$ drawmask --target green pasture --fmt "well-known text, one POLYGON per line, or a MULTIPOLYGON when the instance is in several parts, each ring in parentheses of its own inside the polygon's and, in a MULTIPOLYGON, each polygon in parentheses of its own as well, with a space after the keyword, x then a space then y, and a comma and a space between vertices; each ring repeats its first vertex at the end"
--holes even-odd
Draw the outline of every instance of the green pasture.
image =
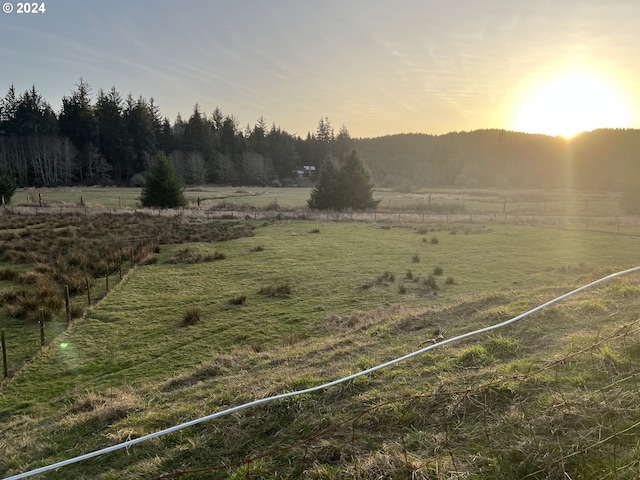
MULTIPOLYGON (((278 221, 260 223, 253 236, 222 242, 162 246, 155 263, 137 267, 67 332, 58 332, 54 340, 0 388, 0 475, 14 474, 133 438, 256 398, 319 384, 413 351, 441 329, 448 337, 507 319, 595 278, 639 264, 637 237, 581 230, 474 224, 391 225, 326 222, 278 221), (222 252, 223 259, 192 264, 169 263, 187 249, 204 256, 222 252), (289 286, 289 296, 271 297, 260 293, 265 287, 289 286), (190 327, 181 323, 188 308, 198 308, 201 320, 190 327), (229 301, 246 295, 243 305, 229 301)), ((637 274, 598 292, 588 293, 497 334, 436 350, 425 357, 320 394, 229 417, 48 474, 44 478, 152 478, 168 472, 235 462, 270 449, 292 444, 365 407, 421 392, 432 392, 438 385, 457 390, 474 387, 505 373, 522 372, 603 337, 622 324, 636 320, 640 310, 633 301, 640 293, 637 274)), ((393 423, 382 431, 367 425, 369 450, 336 437, 322 442, 323 448, 350 451, 339 460, 312 449, 305 455, 287 451, 251 465, 189 478, 268 478, 300 478, 293 465, 308 454, 318 459, 306 464, 308 478, 346 478, 367 471, 374 477, 374 453, 399 450, 398 431, 409 431, 396 458, 428 458, 445 469, 454 453, 437 454, 428 445, 449 445, 474 478, 485 478, 477 472, 504 472, 503 478, 521 478, 503 462, 516 441, 499 442, 506 425, 520 417, 543 418, 533 410, 551 408, 561 375, 557 371, 531 389, 532 405, 520 397, 510 410, 493 410, 495 429, 474 422, 474 414, 458 419, 459 430, 440 437, 417 418, 419 410, 377 410, 393 423), (466 462, 474 455, 484 456, 488 465, 484 471, 466 462)), ((622 350, 612 341, 607 351, 593 350, 589 362, 614 361, 628 375, 635 362, 628 344, 622 350)), ((605 385, 613 380, 586 366, 566 372, 566 380, 574 389, 605 385)), ((272 199, 296 201, 298 189, 279 189, 263 196, 272 199)), ((422 478, 449 478, 424 466, 422 478)), ((514 436, 531 434, 524 424, 510 427, 514 436)), ((634 448, 620 440, 619 458, 634 448)), ((40 341, 34 333, 27 334, 28 342, 40 341)), ((442 407, 433 419, 452 411, 442 407)))
MULTIPOLYGON (((391 189, 374 189, 374 198, 380 201, 378 211, 402 211, 448 213, 531 215, 545 216, 578 215, 593 217, 616 217, 624 215, 622 194, 616 192, 606 193, 595 193, 572 191, 519 190, 511 189, 483 189, 437 188, 412 192, 398 192, 391 189)), ((186 188, 185 193, 191 205, 196 207, 199 200, 201 208, 224 209, 305 209, 312 188, 223 187, 205 185, 186 188)), ((126 208, 136 208, 139 202, 140 188, 134 188, 93 186, 89 187, 70 187, 18 189, 13 199, 13 204, 39 205, 40 199, 46 205, 76 205, 101 206, 109 209, 126 208)))

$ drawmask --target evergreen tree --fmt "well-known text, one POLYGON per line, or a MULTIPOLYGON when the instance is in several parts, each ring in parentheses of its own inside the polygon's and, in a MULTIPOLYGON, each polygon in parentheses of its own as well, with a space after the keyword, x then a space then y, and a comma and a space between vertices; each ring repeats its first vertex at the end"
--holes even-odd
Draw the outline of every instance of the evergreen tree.
POLYGON ((121 96, 113 86, 109 92, 99 91, 94 111, 97 124, 97 144, 101 153, 112 166, 114 173, 114 179, 119 182, 128 180, 130 166, 133 162, 134 155, 132 141, 127 130, 123 116, 123 101, 121 96))
POLYGON ((49 105, 43 99, 34 86, 29 90, 25 91, 18 100, 14 114, 14 132, 18 135, 49 135, 57 133, 57 120, 53 111, 49 105))
POLYGON ((169 119, 165 117, 162 123, 161 130, 159 136, 157 137, 159 150, 163 151, 168 156, 175 148, 175 141, 174 136, 171 125, 169 119))
POLYGON ((4 170, 0 170, 0 196, 2 200, 3 204, 9 203, 16 190, 16 184, 14 179, 12 175, 8 172, 4 170))
POLYGON ((341 195, 340 172, 334 161, 328 157, 323 163, 321 167, 317 183, 311 192, 311 196, 307 203, 309 208, 315 210, 336 210, 340 211, 344 209, 340 202, 341 195))
POLYGON ((59 116, 58 123, 61 133, 70 139, 78 153, 78 172, 80 182, 94 182, 102 179, 107 168, 102 168, 102 164, 106 161, 96 150, 97 124, 91 100, 91 90, 89 85, 81 78, 76 90, 69 97, 65 96, 62 100, 62 109, 59 116), (101 165, 96 171, 96 165, 101 165))
POLYGON ((319 210, 334 210, 341 211, 345 209, 364 210, 377 206, 379 202, 373 199, 373 186, 370 174, 355 150, 345 157, 337 167, 332 159, 327 159, 322 166, 317 183, 312 191, 308 204, 309 208, 319 210))
POLYGON ((365 167, 364 163, 359 157, 356 150, 352 150, 344 159, 341 168, 340 177, 342 194, 343 198, 342 202, 345 208, 350 208, 356 210, 364 210, 376 207, 380 201, 373 200, 373 185, 369 171, 365 167))
POLYGON ((96 121, 93 107, 91 103, 91 90, 88 84, 81 78, 80 83, 76 85, 77 89, 69 97, 65 96, 62 100, 62 110, 59 117, 59 125, 62 132, 65 135, 72 141, 78 150, 82 150, 90 143, 95 143, 96 129, 96 121))
POLYGON ((133 153, 132 163, 127 168, 126 176, 127 180, 134 174, 144 171, 153 157, 156 150, 156 143, 154 125, 154 116, 146 100, 141 96, 135 102, 130 94, 125 102, 124 115, 125 124, 131 141, 131 145, 133 153))
POLYGON ((347 153, 353 149, 353 141, 347 128, 346 125, 343 124, 340 129, 338 134, 335 140, 335 153, 338 158, 343 158, 347 153))
POLYGON ((182 180, 171 163, 163 153, 159 153, 156 160, 152 165, 150 170, 145 180, 145 184, 141 191, 140 202, 143 207, 174 208, 185 206, 187 203, 184 193, 184 188, 182 180))
POLYGON ((14 85, 11 85, 8 92, 4 98, 0 100, 0 134, 6 135, 15 134, 17 129, 16 122, 15 122, 18 105, 18 97, 16 93, 14 85))

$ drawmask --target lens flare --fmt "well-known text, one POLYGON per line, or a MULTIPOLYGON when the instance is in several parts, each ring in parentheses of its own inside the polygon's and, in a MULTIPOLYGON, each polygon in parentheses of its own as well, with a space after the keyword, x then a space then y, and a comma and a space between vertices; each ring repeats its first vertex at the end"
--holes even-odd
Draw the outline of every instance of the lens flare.
POLYGON ((528 133, 539 133, 570 138, 579 133, 600 128, 629 128, 631 123, 630 110, 622 95, 610 84, 591 74, 580 72, 573 72, 558 76, 532 91, 520 108, 516 122, 516 129, 528 133))

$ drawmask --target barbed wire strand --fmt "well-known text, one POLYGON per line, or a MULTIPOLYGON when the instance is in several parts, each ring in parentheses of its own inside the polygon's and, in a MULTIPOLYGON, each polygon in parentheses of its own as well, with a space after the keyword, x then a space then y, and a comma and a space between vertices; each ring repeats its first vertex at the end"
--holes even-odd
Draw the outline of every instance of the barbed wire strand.
POLYGON ((320 385, 297 391, 288 392, 256 400, 183 423, 143 436, 46 466, 5 478, 5 480, 17 480, 29 477, 109 453, 171 433, 242 410, 273 401, 314 392, 328 388, 383 369, 420 355, 430 350, 474 336, 507 326, 578 293, 619 277, 640 271, 640 266, 617 272, 606 276, 566 293, 506 321, 459 335, 425 347, 405 355, 348 376, 320 385))

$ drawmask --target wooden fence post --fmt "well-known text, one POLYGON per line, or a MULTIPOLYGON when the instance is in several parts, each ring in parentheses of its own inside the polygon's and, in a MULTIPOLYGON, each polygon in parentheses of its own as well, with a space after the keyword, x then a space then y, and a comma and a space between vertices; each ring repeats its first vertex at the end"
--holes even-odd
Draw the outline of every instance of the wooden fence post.
POLYGON ((40 340, 41 348, 45 346, 45 341, 44 320, 44 310, 40 309, 40 321, 39 319, 40 326, 40 340))
POLYGON ((108 271, 105 275, 105 277, 106 293, 110 292, 109 291, 109 276, 108 271))
POLYGON ((87 292, 88 305, 90 306, 91 304, 91 300, 90 285, 88 277, 85 277, 86 282, 87 292))
POLYGON ((68 328, 71 322, 70 307, 70 300, 69 285, 65 285, 65 307, 67 318, 67 328, 68 328))
POLYGON ((2 351, 3 369, 3 374, 4 378, 8 378, 8 369, 6 351, 5 335, 5 331, 3 328, 0 333, 0 342, 2 351))

